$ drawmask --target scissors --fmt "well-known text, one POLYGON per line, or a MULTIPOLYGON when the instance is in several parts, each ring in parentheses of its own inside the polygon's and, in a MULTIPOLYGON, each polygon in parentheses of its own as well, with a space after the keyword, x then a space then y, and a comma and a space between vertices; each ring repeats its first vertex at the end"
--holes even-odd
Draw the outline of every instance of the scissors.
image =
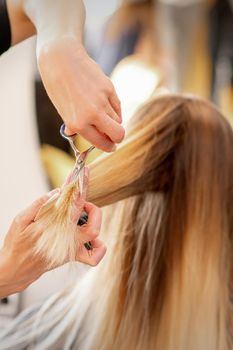
MULTIPOLYGON (((80 152, 79 151, 75 145, 75 139, 77 135, 78 134, 66 135, 65 132, 65 124, 62 124, 61 128, 60 129, 60 133, 63 138, 68 141, 74 153, 75 157, 76 160, 74 169, 71 180, 74 180, 78 178, 79 184, 79 190, 81 195, 83 191, 84 181, 84 168, 86 159, 89 154, 95 147, 93 146, 89 147, 86 151, 80 152)), ((83 225, 88 221, 88 217, 87 213, 83 212, 78 222, 78 225, 82 226, 83 225)), ((93 250, 91 242, 87 242, 83 244, 87 250, 93 250)))
POLYGON ((75 139, 77 135, 78 134, 66 135, 65 132, 65 124, 62 124, 61 128, 60 129, 60 133, 63 138, 68 141, 74 153, 76 161, 74 171, 72 175, 72 179, 70 180, 76 180, 74 179, 78 178, 79 184, 79 190, 82 195, 83 190, 84 180, 84 168, 86 160, 86 159, 89 154, 95 147, 93 146, 89 147, 86 151, 80 152, 79 151, 75 145, 75 139))

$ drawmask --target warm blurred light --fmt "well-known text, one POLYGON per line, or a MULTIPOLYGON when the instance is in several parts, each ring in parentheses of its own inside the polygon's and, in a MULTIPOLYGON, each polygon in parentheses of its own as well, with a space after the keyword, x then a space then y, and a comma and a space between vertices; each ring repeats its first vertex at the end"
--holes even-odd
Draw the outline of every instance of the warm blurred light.
POLYGON ((130 57, 125 59, 118 64, 113 73, 111 78, 114 84, 117 93, 121 101, 123 120, 124 126, 126 126, 129 120, 135 112, 137 108, 151 97, 158 86, 160 82, 161 77, 159 71, 153 67, 148 65, 143 62, 138 58, 134 57, 130 57))

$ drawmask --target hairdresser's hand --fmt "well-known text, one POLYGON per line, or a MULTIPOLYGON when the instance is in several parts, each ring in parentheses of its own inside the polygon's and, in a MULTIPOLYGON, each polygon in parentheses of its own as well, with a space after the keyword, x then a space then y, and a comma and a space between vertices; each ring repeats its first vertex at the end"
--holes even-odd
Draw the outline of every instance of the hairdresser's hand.
POLYGON ((23 290, 34 281, 40 277, 46 270, 44 263, 39 257, 35 257, 33 253, 33 247, 35 242, 30 237, 32 232, 36 232, 37 228, 36 223, 33 222, 39 210, 46 201, 54 194, 55 190, 35 201, 30 207, 23 211, 17 216, 15 218, 5 238, 3 247, 0 252, 0 298, 23 290))
POLYGON ((38 57, 38 64, 41 76, 46 89, 49 96, 65 123, 67 134, 79 133, 86 139, 98 148, 108 152, 113 151, 116 143, 120 143, 124 136, 124 130, 121 124, 121 110, 120 103, 112 83, 104 74, 98 66, 88 55, 83 47, 78 40, 71 38, 60 38, 44 46, 39 50, 38 57))
MULTIPOLYGON (((33 254, 33 248, 35 244, 35 238, 30 238, 34 232, 39 235, 42 233, 41 229, 34 220, 39 210, 56 191, 56 190, 44 196, 36 201, 28 208, 19 214, 14 220, 5 238, 4 245, 0 252, 0 297, 4 297, 11 294, 22 291, 48 270, 44 260, 40 256, 33 254)), ((100 209, 89 203, 85 203, 84 208, 89 216, 88 224, 83 226, 78 233, 85 243, 89 241, 92 243, 93 249, 90 253, 83 246, 77 245, 77 251, 76 260, 93 266, 97 265, 104 255, 106 250, 103 244, 97 237, 99 233, 101 222, 101 213, 100 209)))
POLYGON ((86 202, 83 209, 88 215, 88 222, 82 226, 78 226, 78 237, 83 243, 87 242, 91 242, 92 250, 87 250, 84 244, 79 245, 77 250, 76 259, 78 261, 92 266, 96 266, 100 262, 104 256, 106 252, 106 248, 102 241, 98 237, 100 233, 101 224, 102 220, 102 213, 100 209, 91 203, 86 202))
MULTIPOLYGON (((102 220, 102 212, 100 208, 91 203, 86 201, 88 189, 89 181, 89 170, 86 166, 83 171, 84 171, 84 175, 83 188, 82 195, 78 194, 73 211, 71 215, 71 219, 74 223, 76 225, 79 220, 81 213, 86 212, 88 216, 87 223, 81 226, 79 224, 77 227, 77 241, 82 243, 78 243, 77 246, 76 260, 83 263, 93 266, 96 266, 101 260, 104 256, 106 252, 106 248, 102 241, 98 237, 100 233, 101 226, 102 220), (84 244, 91 242, 92 250, 87 250, 84 244)), ((72 174, 72 173, 66 178, 68 183, 72 174)))
POLYGON ((67 127, 67 134, 79 133, 98 148, 109 152, 114 150, 115 144, 121 142, 124 136, 124 130, 121 124, 121 109, 119 100, 111 82, 92 59, 88 56, 82 42, 85 19, 85 7, 82 0, 62 0, 58 1, 50 0, 6 0, 9 13, 12 35, 12 45, 37 32, 37 45, 36 43, 38 65, 44 85, 50 98, 67 127))

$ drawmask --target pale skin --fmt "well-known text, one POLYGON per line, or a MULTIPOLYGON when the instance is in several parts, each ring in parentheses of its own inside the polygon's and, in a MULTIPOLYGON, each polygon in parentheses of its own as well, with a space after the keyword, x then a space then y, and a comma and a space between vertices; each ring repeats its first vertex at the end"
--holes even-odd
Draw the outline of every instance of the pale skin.
POLYGON ((124 136, 124 129, 121 124, 121 110, 120 103, 113 85, 108 77, 106 77, 99 67, 88 55, 83 45, 83 28, 85 20, 85 8, 81 0, 7 0, 8 9, 12 32, 12 46, 32 35, 37 33, 37 61, 42 80, 50 98, 66 125, 66 134, 79 133, 99 149, 108 152, 114 151, 116 144, 121 142, 124 136))
MULTIPOLYGON (((114 151, 117 143, 121 142, 124 136, 124 130, 121 124, 122 120, 120 102, 111 81, 107 78, 98 66, 87 54, 82 41, 85 18, 85 10, 82 0, 6 0, 10 20, 12 36, 12 46, 35 34, 37 35, 37 42, 36 46, 38 67, 48 95, 65 123, 67 134, 79 133, 99 149, 108 152, 114 151)), ((40 208, 48 199, 50 195, 45 195, 16 217, 13 222, 6 236, 4 245, 0 252, 0 298, 23 290, 47 271, 45 262, 39 257, 34 258, 32 252, 33 242, 25 239, 32 230, 38 230, 39 235, 44 228, 39 228, 34 220, 40 208)), ((86 210, 89 215, 88 224, 81 228, 84 236, 91 242, 94 249, 91 253, 84 249, 77 249, 77 256, 75 260, 94 266, 103 258, 106 249, 103 243, 98 239, 101 223, 101 210, 90 203, 83 202, 82 209, 86 210)), ((77 203, 77 216, 80 212, 80 203, 77 203)))
MULTIPOLYGON (((36 216, 40 209, 48 200, 52 196, 60 192, 60 189, 56 189, 35 201, 33 204, 16 216, 5 238, 3 247, 0 251, 0 297, 4 297, 11 294, 23 291, 27 287, 44 273, 48 271, 46 263, 42 257, 33 253, 33 247, 35 243, 35 238, 30 240, 31 232, 36 233, 37 239, 44 229, 39 226, 36 220, 36 216)), ((85 201, 87 185, 87 172, 86 174, 83 195, 81 199, 76 204, 76 209, 72 219, 76 224, 80 215, 84 210, 88 215, 88 223, 82 226, 77 226, 77 236, 82 238, 83 242, 91 242, 93 249, 90 251, 86 249, 84 245, 77 244, 77 248, 76 261, 92 266, 96 266, 101 261, 105 254, 106 248, 102 241, 98 238, 100 231, 102 214, 101 209, 90 203, 85 201)))

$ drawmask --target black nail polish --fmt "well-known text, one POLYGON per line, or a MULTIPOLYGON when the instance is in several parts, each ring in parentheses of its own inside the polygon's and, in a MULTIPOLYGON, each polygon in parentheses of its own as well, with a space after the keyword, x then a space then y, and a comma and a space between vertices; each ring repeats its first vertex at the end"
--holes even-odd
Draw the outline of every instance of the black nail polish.
MULTIPOLYGON (((78 223, 79 226, 81 226, 87 223, 88 219, 88 214, 85 212, 83 212, 80 217, 78 223)), ((85 243, 84 244, 85 248, 88 250, 92 250, 93 248, 91 242, 87 242, 85 243)))

